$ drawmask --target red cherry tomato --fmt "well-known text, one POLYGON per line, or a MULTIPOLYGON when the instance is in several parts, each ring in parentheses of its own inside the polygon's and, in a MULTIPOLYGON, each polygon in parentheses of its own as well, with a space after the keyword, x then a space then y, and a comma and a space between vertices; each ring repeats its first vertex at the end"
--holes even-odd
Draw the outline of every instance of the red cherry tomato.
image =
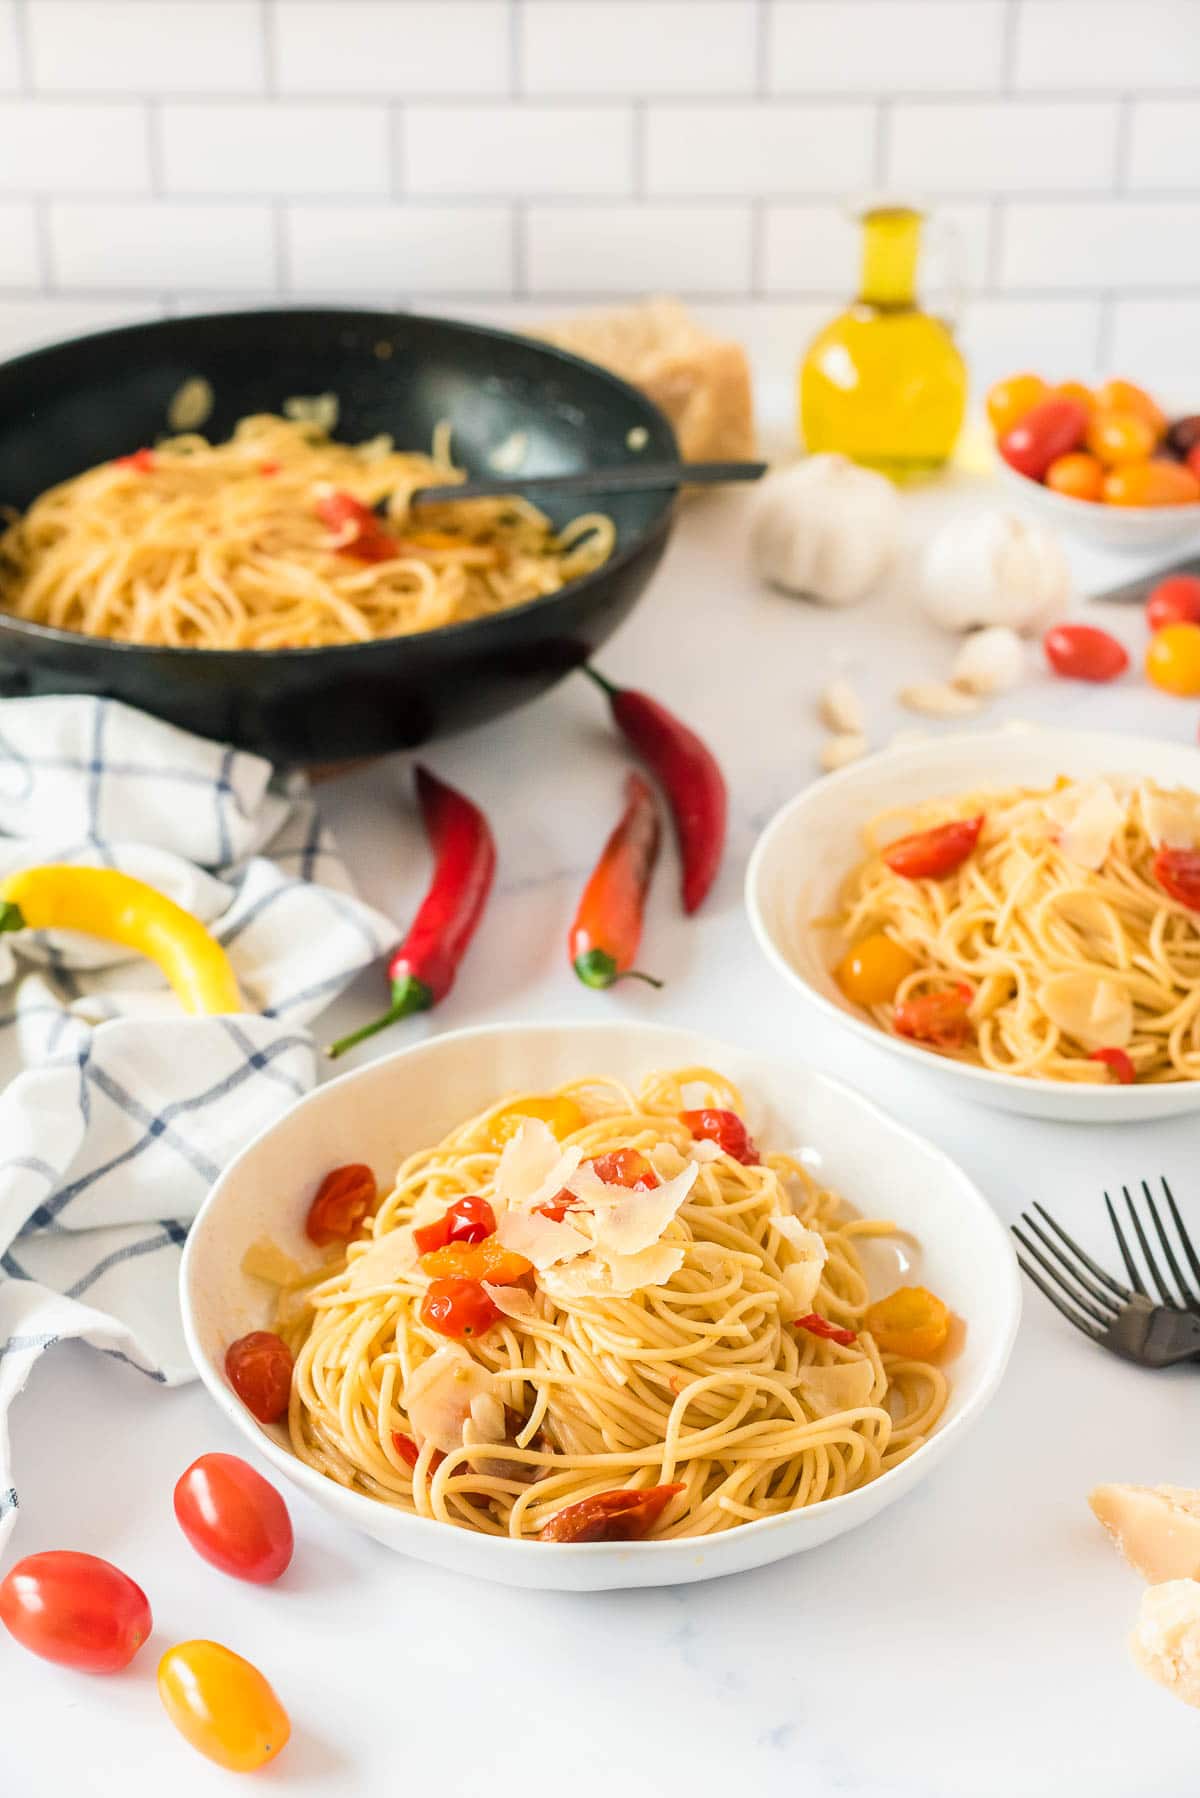
POLYGON ((633 1190, 653 1190, 660 1184, 657 1174, 648 1159, 637 1150, 624 1148, 592 1158, 589 1163, 599 1179, 607 1184, 620 1186, 633 1190))
POLYGON ((984 821, 984 815, 980 814, 971 819, 954 821, 903 837, 892 843, 883 853, 884 864, 894 872, 908 879, 941 878, 956 870, 974 850, 984 821))
POLYGON ((193 1640, 172 1646, 160 1660, 157 1678, 159 1697, 173 1725, 196 1750, 221 1766, 236 1772, 250 1772, 274 1759, 290 1738, 290 1719, 268 1681, 254 1665, 223 1645, 209 1640, 193 1640))
POLYGON ((592 1495, 555 1514, 540 1531, 538 1540, 550 1542, 584 1542, 641 1540, 648 1534, 673 1497, 685 1489, 683 1484, 676 1483, 643 1490, 619 1489, 592 1495))
POLYGON ((843 1346, 848 1346, 857 1340, 857 1331, 837 1326, 820 1314, 813 1312, 795 1320, 794 1326, 822 1339, 829 1340, 843 1346))
POLYGON ((1113 1047, 1096 1049, 1088 1058, 1104 1064, 1110 1069, 1117 1082, 1123 1084, 1133 1084, 1136 1078, 1136 1070, 1130 1057, 1124 1049, 1113 1047))
POLYGON ((1157 851, 1152 865, 1155 878, 1169 896, 1189 909, 1200 911, 1200 850, 1164 847, 1157 851))
POLYGON ((0 1620, 21 1647, 42 1658, 85 1672, 114 1673, 127 1666, 153 1629, 150 1605, 142 1589, 118 1568, 102 1558, 74 1551, 50 1551, 34 1554, 16 1563, 0 1583, 0 1620))
POLYGON ((371 1169, 364 1164, 346 1164, 330 1171, 324 1178, 310 1207, 305 1226, 308 1237, 319 1246, 328 1246, 336 1242, 347 1242, 357 1233, 369 1212, 374 1208, 377 1196, 375 1180, 371 1169))
POLYGON ((974 993, 967 983, 959 982, 953 989, 927 994, 902 1001, 895 1009, 894 1024, 899 1035, 940 1048, 962 1047, 969 1038, 971 1028, 968 1012, 974 993))
POLYGON ((1063 397, 1051 397, 1038 403, 1001 437, 998 445, 999 453, 1010 466, 1029 478, 1040 481, 1056 459, 1080 447, 1084 440, 1088 425, 1088 413, 1078 401, 1063 397))
POLYGON ((333 546, 338 553, 371 563, 391 559, 401 554, 400 543, 385 530, 379 517, 371 508, 342 490, 332 489, 316 498, 315 509, 319 518, 339 539, 333 546))
POLYGON ((466 1195, 451 1204, 441 1218, 414 1230, 414 1241, 420 1255, 433 1252, 454 1242, 478 1243, 495 1233, 496 1220, 493 1208, 487 1200, 478 1195, 466 1195))
POLYGON ((274 1423, 288 1411, 294 1358, 280 1336, 268 1331, 254 1331, 229 1345, 225 1359, 226 1376, 238 1396, 259 1422, 274 1423))
POLYGON ((422 1300, 419 1313, 422 1322, 442 1334, 453 1338, 476 1337, 485 1333, 501 1315, 480 1281, 467 1278, 432 1279, 422 1300))
POLYGON ((1055 673, 1065 678, 1101 683, 1116 679, 1129 666, 1129 656, 1123 645, 1108 633, 1096 627, 1079 624, 1062 624, 1051 627, 1044 635, 1043 646, 1047 659, 1055 673))
POLYGON ((740 1116, 732 1111, 716 1108, 702 1108, 681 1113, 679 1117, 695 1139, 712 1141, 733 1159, 744 1165, 758 1165, 759 1151, 740 1116))
POLYGON ((1146 621, 1151 632, 1156 632, 1173 623, 1200 623, 1200 577, 1185 574, 1169 577, 1156 586, 1148 599, 1146 607, 1146 621))
POLYGON ((256 1470, 239 1457, 224 1453, 209 1453, 198 1458, 182 1475, 174 1488, 174 1511, 187 1540, 203 1558, 228 1575, 255 1583, 269 1583, 279 1578, 292 1560, 294 1541, 291 1521, 284 1499, 256 1470))

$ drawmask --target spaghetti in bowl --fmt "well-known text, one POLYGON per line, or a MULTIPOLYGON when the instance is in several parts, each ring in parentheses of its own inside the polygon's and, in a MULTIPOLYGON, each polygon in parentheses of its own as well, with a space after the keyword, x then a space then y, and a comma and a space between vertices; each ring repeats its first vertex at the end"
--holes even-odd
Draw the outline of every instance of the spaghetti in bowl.
POLYGON ((230 1418, 327 1507, 402 1551, 511 1583, 575 1589, 684 1581, 766 1562, 850 1529, 914 1483, 985 1404, 1002 1372, 1019 1305, 1009 1248, 985 1202, 946 1160, 836 1084, 673 1030, 586 1027, 468 1031, 411 1049, 323 1088, 256 1143, 223 1175, 192 1233, 182 1274, 186 1329, 202 1376, 230 1418), (510 1284, 504 1267, 485 1288, 500 1312, 473 1335, 443 1336, 425 1315, 446 1253, 404 1238, 443 1219, 465 1184, 497 1206, 503 1251, 535 1261, 533 1277, 510 1284), (303 1231, 305 1212, 331 1161, 367 1163, 386 1194, 364 1238, 282 1299, 251 1271, 263 1235, 310 1269, 316 1252, 303 1231), (864 1323, 869 1302, 897 1285, 930 1287, 967 1326, 962 1350, 946 1368, 880 1347, 864 1323), (246 1332, 276 1326, 297 1353, 289 1419, 259 1427, 226 1381, 225 1353, 246 1332), (752 1162, 731 1157, 679 1120, 681 1100, 735 1098, 700 1067, 714 1063, 746 1090, 747 1121, 764 1146, 752 1162), (602 1540, 555 1524, 600 1494, 670 1490, 646 1540, 602 1540), (585 1120, 559 1138, 523 1123, 507 1149, 494 1144, 504 1094, 578 1106, 585 1120), (885 1210, 902 1233, 899 1258, 833 1195, 844 1192, 857 1214, 885 1210), (624 1186, 602 1157, 641 1154, 658 1184, 624 1186), (563 1196, 528 1186, 534 1172, 577 1191, 559 1219, 536 1211, 563 1196), (564 1228, 589 1245, 541 1266, 564 1228))

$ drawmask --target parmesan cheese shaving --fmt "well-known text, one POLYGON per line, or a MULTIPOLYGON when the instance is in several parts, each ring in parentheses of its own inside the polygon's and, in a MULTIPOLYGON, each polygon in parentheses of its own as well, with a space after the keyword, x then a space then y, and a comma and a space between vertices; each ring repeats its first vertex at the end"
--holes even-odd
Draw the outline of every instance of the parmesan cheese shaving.
POLYGON ((523 1256, 540 1272, 559 1262, 572 1259, 588 1251, 592 1245, 589 1238, 569 1224, 557 1221, 536 1212, 509 1210, 499 1220, 495 1234, 503 1246, 523 1256))
POLYGON ((1058 845, 1063 855, 1083 868, 1094 871, 1100 867, 1107 856, 1114 837, 1123 828, 1125 817, 1124 809, 1110 786, 1104 781, 1072 785, 1045 800, 1045 811, 1059 826, 1058 845))
POLYGON ((498 1384, 488 1370, 477 1363, 458 1344, 446 1344, 416 1369, 407 1382, 402 1401, 410 1423, 419 1441, 430 1441, 440 1452, 449 1453, 462 1445, 464 1427, 475 1399, 482 1395, 499 1397, 498 1384))
POLYGON ((353 1289, 394 1284, 417 1271, 418 1256, 412 1228, 405 1226, 386 1233, 357 1254, 351 1249, 347 1272, 347 1285, 353 1289))
POLYGON ((607 1257, 632 1257, 656 1244, 691 1190, 700 1170, 690 1162, 679 1175, 650 1191, 634 1190, 618 1186, 601 1185, 601 1195, 594 1200, 592 1231, 595 1249, 607 1257))
POLYGON ((557 1300, 585 1297, 629 1296, 646 1288, 664 1284, 682 1266, 686 1251, 682 1244, 658 1243, 635 1254, 602 1256, 594 1253, 579 1257, 568 1265, 549 1270, 542 1282, 547 1292, 557 1300))
POLYGON ((537 1316, 537 1308, 533 1295, 522 1286, 500 1286, 484 1281, 483 1289, 501 1314, 516 1320, 527 1320, 537 1316))
POLYGON ((874 1388, 875 1370, 869 1358, 859 1360, 804 1368, 800 1374, 802 1396, 819 1416, 870 1405, 874 1388))
POLYGON ((241 1271, 250 1277, 276 1287, 283 1287, 297 1283, 304 1278, 304 1271, 298 1262, 288 1255, 268 1236, 262 1235, 249 1245, 241 1261, 241 1271))
POLYGON ((581 1152, 577 1146, 563 1149, 545 1123, 533 1118, 525 1120, 504 1146, 497 1169, 494 1206, 497 1214, 509 1208, 527 1212, 555 1197, 569 1182, 579 1164, 581 1152))
POLYGON ((1057 1027, 1088 1050, 1104 1047, 1126 1047, 1131 1040, 1134 1018, 1132 1001, 1126 989, 1115 980, 1081 971, 1060 973, 1042 984, 1035 994, 1036 1002, 1057 1027))
POLYGON ((1200 838, 1200 807, 1193 796, 1176 792, 1155 792, 1143 785, 1139 795, 1146 830, 1154 847, 1194 848, 1200 838))

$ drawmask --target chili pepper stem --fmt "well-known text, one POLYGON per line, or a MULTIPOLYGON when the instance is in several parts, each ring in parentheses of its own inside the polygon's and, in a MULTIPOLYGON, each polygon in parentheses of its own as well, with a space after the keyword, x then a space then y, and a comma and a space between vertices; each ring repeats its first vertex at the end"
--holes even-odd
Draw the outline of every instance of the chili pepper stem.
POLYGON ((576 957, 573 966, 578 977, 585 985, 597 990, 604 990, 624 979, 638 979, 659 990, 665 985, 663 981, 640 970, 630 970, 619 972, 614 957, 603 950, 592 949, 576 957))
POLYGON ((433 993, 425 983, 409 975, 393 983, 393 1002, 386 1013, 359 1029, 342 1037, 326 1048, 326 1055, 331 1059, 336 1059, 359 1043, 382 1031, 393 1023, 418 1011, 430 1008, 434 1002, 433 993))
POLYGON ((19 907, 10 901, 2 901, 0 905, 0 933, 19 931, 25 928, 25 919, 19 907))
POLYGON ((585 663, 582 668, 582 672, 592 680, 610 699, 617 694, 618 688, 590 665, 585 663))

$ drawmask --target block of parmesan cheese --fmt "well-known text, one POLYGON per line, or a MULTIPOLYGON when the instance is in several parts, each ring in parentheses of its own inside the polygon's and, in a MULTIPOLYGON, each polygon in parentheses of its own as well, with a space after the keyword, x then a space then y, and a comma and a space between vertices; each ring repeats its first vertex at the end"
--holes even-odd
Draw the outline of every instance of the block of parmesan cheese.
POLYGON ((755 436, 751 379, 746 353, 738 343, 717 339, 705 331, 677 300, 657 298, 638 304, 548 324, 532 334, 572 353, 598 363, 640 388, 664 411, 674 427, 682 457, 694 460, 751 458, 755 451, 755 436))
POLYGON ((1200 1492, 1168 1485, 1154 1487, 1116 1484, 1097 1487, 1088 1498, 1092 1510, 1128 1562, 1151 1584, 1200 1578, 1200 1492))
POLYGON ((1200 1708, 1200 1585, 1189 1579, 1179 1579, 1149 1587, 1144 1594, 1130 1642, 1132 1657, 1142 1671, 1188 1705, 1200 1708))

